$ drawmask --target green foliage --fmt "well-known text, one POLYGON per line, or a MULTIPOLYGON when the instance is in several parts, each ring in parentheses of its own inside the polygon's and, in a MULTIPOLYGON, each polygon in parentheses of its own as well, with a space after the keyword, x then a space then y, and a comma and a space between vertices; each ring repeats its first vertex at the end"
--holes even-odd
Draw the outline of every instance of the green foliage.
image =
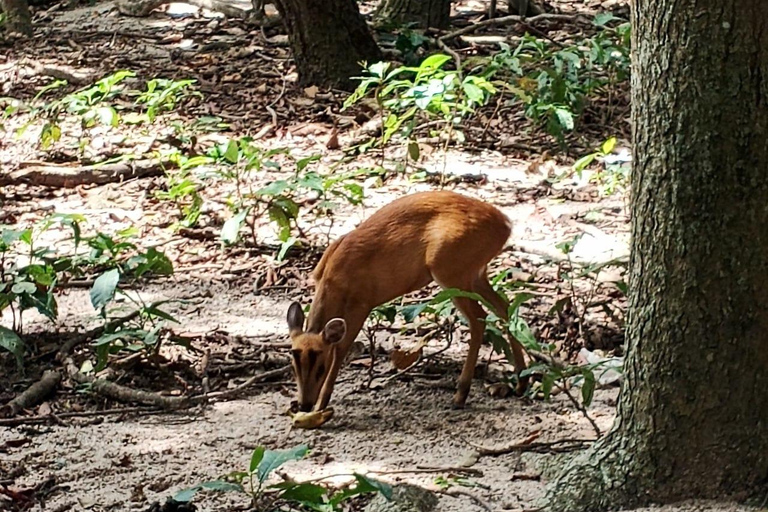
MULTIPOLYGON (((23 329, 23 314, 25 310, 35 309, 50 320, 56 320, 58 313, 55 291, 58 283, 73 277, 81 277, 88 272, 99 272, 90 293, 92 305, 106 319, 106 306, 114 299, 119 280, 135 280, 151 274, 158 275, 170 275, 174 268, 166 255, 154 248, 142 251, 126 239, 133 235, 133 230, 127 230, 113 237, 100 232, 88 238, 82 235, 81 226, 86 220, 81 214, 56 214, 44 219, 32 227, 23 229, 13 229, 3 228, 0 232, 0 311, 10 309, 13 324, 12 329, 0 331, 0 348, 11 352, 20 362, 24 351, 24 345, 18 335, 23 329), (38 243, 39 237, 53 226, 64 226, 71 230, 71 237, 64 240, 74 242, 74 253, 69 255, 58 255, 51 248, 38 243), (84 246, 90 248, 89 253, 83 253, 78 249, 84 246)), ((154 307, 142 312, 142 317, 167 319, 171 317, 154 307)), ((106 334, 115 334, 113 329, 106 334)))
POLYGON ((296 510, 296 506, 318 512, 341 512, 341 503, 353 496, 365 493, 381 492, 387 499, 391 499, 391 488, 387 484, 359 474, 353 474, 356 481, 355 486, 334 492, 316 483, 287 481, 272 485, 266 485, 267 479, 274 471, 287 462, 304 458, 309 450, 305 444, 286 450, 269 450, 260 446, 253 450, 248 470, 232 472, 218 480, 205 482, 183 490, 174 495, 173 499, 178 502, 191 502, 198 491, 207 490, 222 492, 233 491, 246 494, 251 498, 254 507, 260 510, 279 510, 281 504, 291 510, 296 510))
MULTIPOLYGON (((179 162, 182 172, 199 166, 214 166, 215 170, 208 174, 216 178, 234 182, 236 194, 228 199, 233 216, 224 223, 220 238, 225 245, 238 243, 242 228, 249 225, 255 240, 255 225, 258 220, 266 216, 275 226, 281 246, 278 256, 281 260, 290 247, 297 242, 297 222, 302 210, 301 204, 312 203, 312 212, 318 215, 328 215, 339 206, 339 201, 354 205, 360 205, 364 198, 364 189, 357 179, 372 173, 365 169, 339 174, 324 174, 311 170, 310 166, 321 158, 319 154, 297 159, 293 158, 285 148, 265 150, 254 145, 251 138, 245 137, 238 139, 233 139, 209 148, 205 154, 187 159, 179 156, 179 162), (295 169, 285 178, 272 181, 268 185, 254 190, 245 179, 250 173, 270 170, 280 170, 282 166, 273 158, 279 155, 295 164, 295 169)), ((184 174, 186 181, 179 181, 188 191, 197 186, 184 174)))
POLYGON ((494 56, 484 75, 488 79, 495 78, 518 100, 523 103, 527 117, 546 126, 548 132, 562 140, 566 132, 572 131, 589 98, 599 91, 628 79, 630 71, 630 24, 622 23, 613 28, 606 26, 616 18, 601 16, 595 19, 595 25, 602 28, 595 36, 565 47, 554 46, 549 41, 526 35, 515 49, 501 43, 502 50, 494 56))
POLYGON ((597 150, 582 157, 574 163, 572 170, 581 177, 584 170, 595 162, 600 164, 596 172, 590 177, 590 181, 594 182, 599 186, 601 194, 606 195, 611 195, 617 191, 625 191, 629 184, 629 177, 631 168, 630 163, 630 158, 628 154, 621 155, 612 155, 616 142, 616 137, 611 137, 604 142, 597 150))
POLYGON ((136 104, 143 105, 146 107, 146 116, 150 123, 154 121, 159 112, 173 110, 178 103, 183 99, 193 94, 199 97, 203 96, 198 92, 191 93, 189 89, 196 81, 190 79, 177 81, 168 79, 156 78, 148 81, 146 85, 146 90, 141 93, 135 100, 136 104))
MULTIPOLYGON (((344 102, 345 109, 369 96, 374 98, 382 115, 382 133, 379 143, 384 146, 396 133, 409 140, 416 123, 422 120, 438 121, 447 135, 455 134, 458 140, 464 140, 464 134, 456 127, 462 118, 474 112, 475 108, 485 104, 496 91, 495 87, 484 77, 473 75, 463 76, 459 70, 447 70, 443 68, 451 59, 448 55, 435 54, 425 58, 418 67, 403 66, 390 70, 390 63, 378 62, 365 67, 365 76, 358 78, 360 83, 354 92, 344 102)), ((412 159, 419 156, 408 149, 412 159)))
POLYGON ((71 115, 77 117, 83 130, 99 125, 114 127, 128 119, 132 122, 153 122, 160 112, 171 110, 182 100, 188 96, 201 94, 190 90, 195 80, 172 80, 157 78, 149 80, 144 91, 126 89, 124 80, 135 77, 135 73, 128 70, 120 70, 97 81, 92 85, 85 87, 39 106, 35 105, 42 96, 66 86, 68 82, 61 80, 56 80, 42 88, 32 101, 30 121, 19 129, 19 134, 23 133, 34 121, 41 117, 45 119, 39 135, 39 143, 43 149, 48 149, 61 138, 61 122, 64 115, 71 115), (128 117, 122 115, 127 109, 130 113, 131 107, 137 107, 146 112, 128 117), (136 96, 133 106, 121 100, 123 96, 136 96))

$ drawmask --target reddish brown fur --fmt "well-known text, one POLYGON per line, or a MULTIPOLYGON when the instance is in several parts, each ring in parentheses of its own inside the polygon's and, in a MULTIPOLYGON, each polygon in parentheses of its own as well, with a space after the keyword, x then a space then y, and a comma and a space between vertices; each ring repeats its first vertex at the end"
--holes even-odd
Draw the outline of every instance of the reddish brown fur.
MULTIPOLYGON (((328 404, 341 363, 371 310, 379 305, 421 288, 434 281, 444 288, 457 288, 478 293, 493 305, 499 315, 506 316, 508 302, 493 290, 487 280, 486 269, 488 262, 500 253, 511 233, 510 222, 498 209, 484 202, 448 191, 414 193, 396 200, 380 209, 353 231, 343 236, 329 246, 315 270, 316 291, 305 330, 303 314, 290 318, 295 309, 289 315, 296 371, 302 408, 324 409, 328 404), (332 319, 344 319, 347 328, 337 343, 329 341, 324 330, 332 319), (309 350, 316 351, 315 366, 325 366, 325 375, 312 375, 306 379, 309 350)), ((453 301, 470 322, 471 338, 469 354, 460 378, 454 404, 463 406, 468 394, 482 338, 486 313, 476 301, 459 297, 453 301)), ((522 350, 516 339, 511 341, 517 371, 526 368, 522 350)))

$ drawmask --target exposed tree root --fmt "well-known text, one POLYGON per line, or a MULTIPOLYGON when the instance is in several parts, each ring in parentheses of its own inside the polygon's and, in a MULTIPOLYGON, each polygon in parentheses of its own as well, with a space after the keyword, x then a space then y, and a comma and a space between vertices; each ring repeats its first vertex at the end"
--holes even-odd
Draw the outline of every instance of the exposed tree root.
POLYGON ((13 416, 22 410, 29 408, 40 403, 54 392, 61 380, 62 376, 60 372, 51 370, 47 370, 40 379, 0 409, 0 415, 9 416, 13 416))
POLYGON ((139 160, 137 161, 95 165, 59 165, 42 162, 25 162, 21 164, 22 168, 7 174, 0 175, 0 186, 24 183, 60 188, 71 188, 87 184, 103 184, 121 181, 125 179, 161 175, 168 168, 174 165, 169 162, 162 162, 155 160, 139 160))
POLYGON ((583 448, 585 444, 596 442, 596 439, 564 439, 547 442, 538 442, 534 441, 540 436, 540 431, 536 431, 524 440, 500 447, 488 447, 475 444, 469 441, 465 441, 477 450, 478 454, 482 456, 497 456, 517 452, 565 452, 577 450, 583 448))

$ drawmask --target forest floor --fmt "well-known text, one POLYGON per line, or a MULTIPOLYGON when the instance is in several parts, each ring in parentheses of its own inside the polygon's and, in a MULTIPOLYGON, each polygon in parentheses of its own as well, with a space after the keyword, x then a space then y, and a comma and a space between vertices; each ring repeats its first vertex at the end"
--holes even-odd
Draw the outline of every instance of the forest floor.
MULTIPOLYGON (((175 4, 144 19, 117 15, 113 1, 87 6, 55 5, 36 11, 36 37, 25 43, 7 41, 0 62, 0 95, 29 101, 55 77, 69 79, 66 93, 122 68, 137 73, 125 83, 159 76, 196 79, 199 95, 157 118, 149 130, 141 123, 83 128, 70 116, 61 122, 61 139, 43 150, 40 141, 44 120, 27 110, 1 120, 0 149, 0 180, 0 224, 18 230, 34 225, 50 214, 84 214, 83 237, 104 232, 138 247, 161 249, 173 264, 175 274, 127 286, 109 315, 122 314, 134 305, 176 298, 162 309, 179 321, 166 323, 164 342, 156 358, 114 353, 104 374, 126 386, 175 396, 236 388, 256 373, 283 368, 288 360, 286 312, 292 300, 310 301, 312 290, 310 273, 324 247, 386 203, 409 192, 446 187, 497 205, 515 224, 508 248, 492 264, 492 274, 511 269, 511 279, 533 294, 519 309, 538 341, 554 345, 559 356, 575 363, 582 348, 604 357, 622 356, 624 297, 616 283, 623 283, 629 236, 626 201, 622 191, 606 196, 587 170, 581 178, 550 179, 568 172, 574 160, 612 134, 620 136, 616 151, 627 150, 627 101, 612 110, 613 130, 592 122, 559 153, 556 140, 533 127, 518 110, 492 107, 467 128, 468 144, 444 150, 440 141, 421 141, 419 163, 402 169, 405 147, 349 157, 342 149, 365 138, 359 110, 340 112, 342 94, 297 86, 284 34, 175 4), (117 183, 89 184, 71 176, 89 162, 136 163, 175 147, 191 155, 248 134, 260 148, 288 148, 295 158, 319 155, 310 168, 320 173, 354 173, 365 197, 361 205, 338 199, 330 212, 319 213, 318 200, 302 199, 298 227, 303 244, 280 259, 275 227, 264 215, 236 247, 222 247, 218 235, 241 188, 253 190, 293 175, 295 163, 282 155, 274 155, 283 168, 266 167, 237 177, 194 175, 203 207, 195 226, 179 228, 185 203, 161 199, 173 182, 161 169, 117 183), (59 176, 55 184, 43 187, 34 177, 36 172, 59 176), (573 280, 563 278, 591 265, 596 270, 573 280), (575 243, 568 256, 556 246, 569 240, 575 243)), ((367 332, 377 341, 373 367, 363 334, 358 354, 342 372, 333 400, 335 418, 318 430, 295 430, 286 411, 296 391, 289 373, 249 387, 239 397, 172 413, 89 394, 67 378, 51 398, 0 422, 0 491, 0 510, 145 510, 186 487, 247 467, 253 448, 286 449, 306 442, 312 450, 308 458, 286 464, 279 475, 299 481, 332 475, 326 483, 341 485, 352 472, 367 473, 386 482, 407 482, 439 491, 438 511, 529 510, 542 495, 555 454, 517 451, 500 455, 479 455, 477 446, 498 447, 532 438, 545 442, 595 438, 594 425, 561 393, 548 400, 493 396, 510 369, 504 358, 485 347, 466 410, 454 410, 449 405, 465 351, 466 329, 459 325, 427 338, 424 354, 441 353, 410 372, 399 374, 390 361, 391 352, 416 346, 425 329, 398 323, 367 332), (444 350, 447 337, 461 339, 444 350)), ((88 288, 94 275, 87 275, 57 285, 58 316, 53 323, 30 308, 24 315, 24 336, 29 348, 23 376, 10 358, 0 353, 0 404, 7 404, 51 367, 62 344, 103 323, 91 305, 88 288)), ((587 413, 604 434, 613 423, 618 389, 598 389, 587 413)), ((35 244, 65 255, 75 250, 68 226, 55 225, 36 233, 35 244)), ((241 495, 202 493, 194 500, 200 510, 246 510, 249 503, 241 495)), ((732 504, 690 503, 652 510, 749 510, 732 504)), ((563 13, 600 11, 600 2, 551 2, 563 13)), ((71 354, 79 366, 93 360, 93 353, 79 345, 71 354)), ((551 27, 550 37, 563 40, 576 36, 566 28, 551 27)), ((482 3, 458 2, 456 10, 482 9, 482 3)), ((5 308, 0 325, 11 328, 13 311, 5 308)), ((407 297, 410 303, 426 299, 434 288, 407 297)), ((624 2, 605 2, 609 8, 626 9, 624 2)))

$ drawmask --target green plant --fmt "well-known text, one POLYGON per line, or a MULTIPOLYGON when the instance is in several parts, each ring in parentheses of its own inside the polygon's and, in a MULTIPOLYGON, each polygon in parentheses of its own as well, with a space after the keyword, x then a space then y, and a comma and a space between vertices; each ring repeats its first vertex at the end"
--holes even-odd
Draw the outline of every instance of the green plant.
POLYGON ((629 154, 625 152, 616 156, 612 154, 616 144, 616 137, 611 137, 605 141, 597 150, 582 157, 573 164, 572 171, 577 173, 580 178, 584 170, 596 161, 601 164, 596 172, 590 177, 590 181, 596 183, 600 188, 601 195, 611 195, 617 191, 623 191, 628 187, 630 170, 630 159, 629 154))
POLYGON ((176 502, 191 502, 198 491, 205 490, 244 493, 250 497, 253 507, 259 510, 281 510, 280 506, 285 505, 292 511, 295 505, 318 512, 341 512, 341 503, 353 496, 365 493, 381 492, 388 500, 391 496, 391 488, 387 484, 356 473, 351 475, 356 479, 356 486, 334 492, 312 481, 306 482, 285 481, 277 484, 267 485, 267 479, 274 471, 287 462, 302 459, 309 451, 305 444, 286 450, 269 450, 260 446, 253 450, 248 470, 232 472, 217 480, 205 482, 178 492, 173 498, 176 502))
POLYGON ((525 115, 536 122, 545 124, 548 132, 562 140, 566 132, 573 130, 577 119, 584 109, 590 97, 597 92, 606 89, 610 92, 616 84, 628 80, 630 69, 630 25, 624 22, 612 29, 607 25, 616 18, 609 16, 595 17, 594 24, 600 29, 595 36, 572 45, 554 47, 549 41, 526 35, 513 51, 507 44, 501 44, 502 50, 493 57, 484 73, 485 77, 500 85, 525 105, 525 115))
MULTIPOLYGON (((116 238, 102 233, 89 237, 83 237, 80 225, 86 221, 82 215, 72 214, 55 214, 44 219, 31 228, 21 229, 11 229, 5 228, 0 231, 0 313, 7 308, 11 311, 12 328, 0 331, 0 347, 13 353, 20 363, 24 350, 24 345, 19 335, 23 330, 23 311, 33 308, 50 320, 56 320, 58 313, 55 291, 58 283, 71 277, 79 277, 90 271, 103 272, 95 281, 91 293, 92 302, 106 320, 105 306, 113 297, 120 278, 137 280, 149 274, 167 275, 173 272, 173 267, 169 259, 161 252, 152 247, 143 252, 126 239, 133 235, 132 229, 118 234, 116 238), (72 237, 61 242, 72 240, 74 244, 74 253, 61 256, 47 246, 41 246, 37 241, 40 235, 55 225, 64 225, 71 229, 72 237), (84 242, 91 250, 86 254, 82 254, 79 249, 84 242)), ((142 308, 136 318, 153 320, 157 318, 174 320, 155 306, 139 304, 142 308)), ((113 334, 120 325, 116 325, 106 334, 113 334)))
POLYGON ((155 196, 159 199, 173 202, 178 209, 181 221, 176 225, 189 228, 196 226, 202 211, 203 200, 199 192, 201 184, 192 177, 189 168, 183 168, 177 172, 171 171, 166 172, 166 182, 167 190, 155 192, 155 196))
POLYGON ((205 156, 197 157, 182 164, 182 169, 195 165, 218 164, 215 176, 235 183, 235 194, 228 202, 234 216, 225 222, 220 236, 224 244, 234 244, 239 240, 240 232, 244 225, 250 226, 252 237, 256 241, 256 222, 265 215, 276 225, 278 240, 282 243, 277 258, 282 259, 286 253, 297 241, 296 232, 301 233, 297 225, 302 203, 313 203, 312 211, 319 215, 329 215, 338 205, 339 200, 355 205, 361 204, 364 197, 364 189, 356 180, 359 176, 371 174, 364 169, 341 174, 326 175, 310 170, 309 166, 320 159, 320 155, 313 155, 295 160, 285 149, 264 150, 253 145, 251 138, 243 138, 215 146, 206 152, 205 156), (272 181, 266 186, 256 189, 246 184, 244 178, 248 173, 266 168, 279 169, 280 165, 271 158, 279 154, 295 162, 295 171, 285 178, 272 181))
POLYGON ((345 100, 344 109, 371 95, 378 105, 382 123, 379 144, 383 146, 397 133, 409 141, 408 154, 414 160, 419 159, 418 146, 411 139, 416 123, 422 119, 437 122, 446 138, 446 145, 453 135, 462 142, 465 136, 458 126, 463 117, 473 112, 476 107, 484 105, 497 90, 485 77, 473 75, 462 76, 461 70, 445 70, 444 67, 452 58, 442 54, 435 54, 425 58, 418 67, 400 67, 390 70, 390 63, 378 62, 365 67, 365 76, 359 77, 360 83, 354 92, 345 100))
POLYGON ((191 95, 202 96, 198 91, 190 92, 189 88, 197 81, 189 79, 183 80, 175 80, 156 78, 149 80, 146 84, 146 90, 140 93, 134 102, 139 105, 144 105, 146 108, 146 115, 149 122, 153 122, 159 112, 166 110, 171 110, 183 99, 191 95))

